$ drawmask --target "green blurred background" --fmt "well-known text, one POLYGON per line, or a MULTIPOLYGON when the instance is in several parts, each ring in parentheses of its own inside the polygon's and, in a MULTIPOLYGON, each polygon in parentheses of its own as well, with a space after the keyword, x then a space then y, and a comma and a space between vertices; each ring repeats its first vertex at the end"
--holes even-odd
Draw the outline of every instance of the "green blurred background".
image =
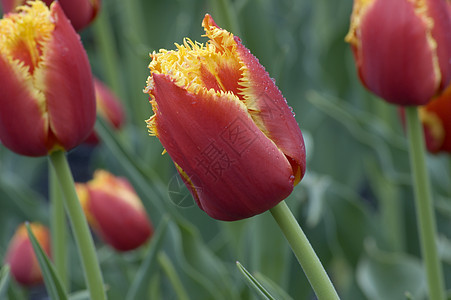
MULTIPOLYGON (((94 24, 83 31, 81 37, 91 62, 94 74, 105 82, 121 99, 126 111, 126 126, 119 134, 98 126, 103 142, 96 147, 82 146, 68 153, 75 180, 88 181, 96 168, 104 168, 117 175, 128 177, 141 197, 156 229, 165 215, 170 219, 158 252, 166 254, 190 299, 258 299, 234 263, 239 260, 277 299, 314 299, 314 294, 276 224, 268 213, 238 222, 222 222, 211 219, 196 206, 185 188, 181 186, 169 156, 161 154, 163 149, 157 138, 148 136, 145 120, 153 114, 147 96, 142 92, 148 75, 149 53, 160 48, 172 49, 186 37, 203 42, 201 22, 205 13, 210 13, 218 25, 238 35, 274 79, 295 113, 307 144, 307 174, 287 200, 336 286, 343 299, 405 299, 408 294, 414 299, 425 299, 426 283, 420 259, 405 138, 396 107, 389 105, 367 92, 358 81, 351 52, 344 39, 348 29, 352 0, 338 1, 275 0, 199 1, 103 0, 100 14, 94 24), (178 205, 171 192, 180 193, 190 199, 178 205)), ((0 260, 4 256, 8 242, 18 224, 26 220, 48 223, 49 215, 47 196, 47 158, 23 158, 0 146, 0 260)), ((450 158, 443 155, 428 156, 438 220, 440 251, 446 273, 447 286, 451 288, 451 223, 450 158)), ((110 299, 124 299, 142 263, 149 255, 149 245, 128 254, 118 254, 100 241, 95 240, 110 299)), ((152 264, 141 299, 181 299, 161 258, 152 264)), ((71 247, 71 286, 73 291, 84 290, 84 285, 75 247, 71 247)), ((12 282, 8 294, 9 299, 35 298, 42 299, 42 288, 25 291, 12 282)))

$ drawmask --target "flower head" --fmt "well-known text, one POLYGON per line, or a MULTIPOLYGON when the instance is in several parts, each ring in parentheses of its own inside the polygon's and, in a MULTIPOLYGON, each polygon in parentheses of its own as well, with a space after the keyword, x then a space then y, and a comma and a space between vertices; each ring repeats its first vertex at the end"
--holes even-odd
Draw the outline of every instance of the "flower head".
POLYGON ((434 96, 439 94, 448 84, 451 78, 451 22, 446 1, 440 0, 355 0, 350 29, 346 39, 351 44, 360 78, 363 84, 370 90, 390 103, 401 105, 424 105, 434 96))
MULTIPOLYGON (((21 224, 16 231, 10 242, 5 258, 5 263, 9 264, 11 269, 11 273, 16 280, 16 281, 25 286, 30 286, 42 283, 43 279, 39 264, 36 257, 30 240, 29 239, 25 224, 21 224)), ((38 223, 31 223, 30 227, 38 242, 48 256, 50 254, 50 237, 49 230, 44 226, 38 223)))
POLYGON ((302 135, 293 113, 279 90, 264 68, 236 36, 217 26, 210 15, 206 15, 202 24, 209 39, 205 45, 185 38, 183 45, 176 44, 177 50, 164 50, 151 54, 150 73, 145 91, 149 94, 154 114, 147 122, 150 133, 157 136, 173 160, 178 171, 200 208, 214 218, 222 220, 234 220, 246 218, 266 211, 288 196, 305 173, 305 150, 302 135))
POLYGON ((58 149, 70 150, 83 142, 92 130, 96 115, 94 89, 91 71, 87 56, 78 36, 64 14, 58 2, 52 4, 50 10, 43 2, 35 1, 19 8, 17 13, 10 13, 0 20, 0 75, 2 82, 0 89, 0 139, 6 147, 19 154, 31 156, 41 156, 58 149))
MULTIPOLYGON (((79 0, 75 1, 71 0, 58 0, 59 3, 64 11, 65 14, 70 21, 75 30, 78 31, 82 29, 91 23, 97 15, 99 11, 101 2, 100 0, 79 0)), ((26 4, 28 2, 25 0, 1 0, 0 2, 2 5, 3 13, 13 12, 16 8, 26 4)), ((55 0, 43 0, 49 7, 55 0)))
POLYGON ((103 240, 117 250, 122 251, 126 251, 135 249, 144 244, 150 238, 153 233, 153 228, 140 199, 131 185, 125 178, 117 177, 107 171, 101 170, 96 171, 92 180, 84 184, 79 182, 76 186, 77 192, 88 221, 91 226, 100 236, 103 240))

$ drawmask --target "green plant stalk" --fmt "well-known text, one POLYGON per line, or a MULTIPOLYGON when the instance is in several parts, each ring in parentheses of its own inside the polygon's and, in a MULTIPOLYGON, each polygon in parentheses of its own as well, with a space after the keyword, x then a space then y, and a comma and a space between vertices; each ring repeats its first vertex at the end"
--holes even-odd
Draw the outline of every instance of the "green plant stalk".
POLYGON ((436 226, 435 212, 434 212, 429 178, 426 166, 425 156, 425 148, 423 128, 419 119, 417 107, 406 107, 405 112, 407 124, 407 131, 409 143, 409 154, 413 177, 413 183, 415 198, 415 202, 417 217, 417 221, 420 238, 421 250, 426 271, 429 293, 429 299, 434 299, 438 300, 445 299, 445 291, 442 266, 438 256, 436 226))
POLYGON ((278 224, 290 245, 295 255, 310 283, 316 295, 319 300, 327 300, 340 299, 324 268, 307 238, 286 203, 283 201, 269 210, 278 224))
POLYGON ((61 189, 64 195, 66 212, 67 212, 75 238, 82 264, 85 278, 91 299, 100 300, 106 300, 106 295, 104 289, 104 284, 92 237, 88 227, 87 221, 80 204, 75 188, 74 182, 67 160, 63 151, 58 150, 50 153, 49 157, 60 184, 61 189))
POLYGON ((67 225, 65 216, 63 195, 59 184, 58 179, 52 166, 49 163, 49 195, 51 206, 51 218, 50 222, 51 228, 51 243, 52 255, 56 272, 62 284, 63 288, 67 291, 69 290, 68 271, 67 225))

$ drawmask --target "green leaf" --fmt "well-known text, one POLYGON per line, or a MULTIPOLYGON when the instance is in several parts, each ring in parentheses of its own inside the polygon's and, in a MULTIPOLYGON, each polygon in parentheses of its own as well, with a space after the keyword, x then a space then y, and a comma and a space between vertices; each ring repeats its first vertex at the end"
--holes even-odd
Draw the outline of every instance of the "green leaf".
POLYGON ((29 223, 26 223, 26 228, 35 253, 41 269, 47 291, 51 299, 58 300, 63 300, 68 299, 67 295, 64 290, 60 281, 52 264, 47 256, 36 239, 30 227, 29 223))
POLYGON ((288 294, 284 289, 265 275, 259 272, 257 272, 254 277, 272 294, 276 299, 292 300, 294 299, 290 296, 288 294))
POLYGON ((245 267, 240 264, 237 260, 236 264, 238 268, 243 275, 247 281, 248 285, 253 289, 254 289, 257 294, 263 299, 271 300, 275 299, 263 286, 263 285, 256 280, 245 268, 245 267))
POLYGON ((78 291, 71 294, 70 294, 68 299, 71 300, 90 300, 90 294, 88 290, 81 290, 83 291, 78 291))
POLYGON ((413 299, 423 299, 426 293, 426 280, 422 265, 418 259, 402 253, 394 253, 384 252, 376 248, 374 241, 366 242, 367 257, 363 258, 360 262, 357 269, 357 280, 360 287, 368 299, 380 299, 405 300, 407 295, 413 299))
POLYGON ((5 295, 8 289, 10 278, 10 269, 9 265, 4 265, 0 270, 0 299, 4 299, 4 295, 5 295))
POLYGON ((136 299, 145 299, 147 291, 148 286, 147 286, 152 274, 155 267, 156 261, 156 254, 161 247, 163 239, 164 239, 169 219, 168 217, 164 217, 160 223, 158 229, 156 233, 152 238, 148 251, 144 260, 140 268, 137 272, 132 284, 127 294, 126 300, 127 299, 131 300, 136 299))

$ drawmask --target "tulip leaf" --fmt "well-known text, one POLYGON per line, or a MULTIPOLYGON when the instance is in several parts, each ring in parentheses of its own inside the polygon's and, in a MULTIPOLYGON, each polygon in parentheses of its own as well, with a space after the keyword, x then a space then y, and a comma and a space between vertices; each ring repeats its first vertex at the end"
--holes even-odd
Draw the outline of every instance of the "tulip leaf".
POLYGON ((10 266, 8 265, 4 265, 0 270, 0 299, 4 299, 4 295, 5 295, 7 291, 9 286, 10 276, 10 266))
POLYGON ((405 299, 406 295, 410 295, 411 299, 423 299, 426 293, 426 280, 420 260, 403 253, 389 253, 377 249, 374 241, 367 241, 365 245, 367 256, 362 259, 359 264, 357 270, 357 280, 360 287, 368 299, 405 299))
POLYGON ((151 242, 144 260, 141 265, 141 266, 137 272, 132 284, 128 291, 126 299, 132 300, 135 299, 147 299, 146 295, 147 291, 148 283, 155 268, 156 262, 156 255, 161 247, 163 240, 164 239, 169 220, 167 216, 162 219, 159 225, 157 231, 153 237, 152 236, 151 242))
POLYGON ((251 275, 249 271, 247 271, 245 267, 241 265, 241 263, 237 261, 236 264, 238 268, 243 275, 247 281, 248 285, 263 299, 272 300, 276 299, 263 287, 264 286, 251 275))
POLYGON ((254 273, 254 277, 272 294, 276 299, 293 300, 294 299, 290 296, 288 294, 284 289, 265 275, 260 272, 254 273))
POLYGON ((53 265, 49 259, 36 239, 30 227, 29 223, 26 223, 26 228, 36 256, 42 273, 47 291, 51 299, 57 300, 61 300, 68 299, 68 297, 64 290, 60 281, 57 275, 53 265))
POLYGON ((69 295, 68 300, 89 300, 90 298, 90 294, 88 290, 81 290, 83 291, 78 291, 73 293, 69 295))

